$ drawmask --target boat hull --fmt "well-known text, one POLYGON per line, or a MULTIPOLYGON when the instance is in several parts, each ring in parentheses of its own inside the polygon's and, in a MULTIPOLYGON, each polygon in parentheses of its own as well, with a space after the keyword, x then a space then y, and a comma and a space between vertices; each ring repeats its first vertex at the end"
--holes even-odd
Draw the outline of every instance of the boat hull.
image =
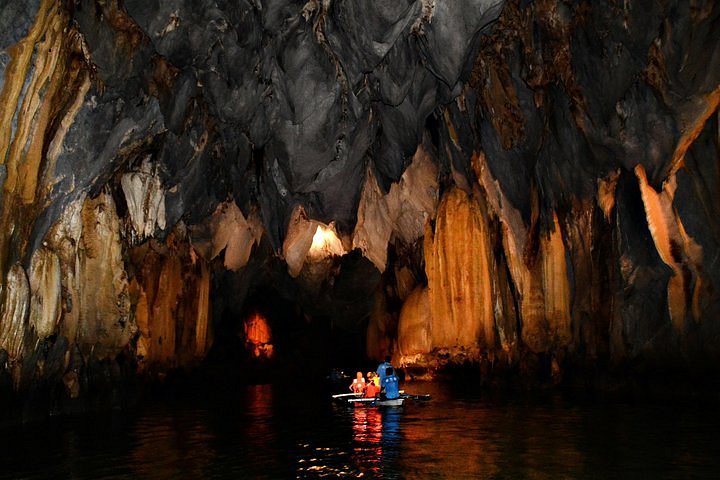
POLYGON ((352 394, 339 394, 332 397, 337 401, 348 404, 374 406, 388 406, 393 407, 402 406, 405 400, 404 398, 388 399, 383 399, 378 397, 372 398, 368 398, 352 394))

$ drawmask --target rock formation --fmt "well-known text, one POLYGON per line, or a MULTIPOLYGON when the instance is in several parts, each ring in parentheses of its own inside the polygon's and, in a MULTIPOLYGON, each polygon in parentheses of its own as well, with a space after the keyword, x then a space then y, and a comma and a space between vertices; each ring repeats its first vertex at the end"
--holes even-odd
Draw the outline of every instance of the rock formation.
POLYGON ((0 5, 0 376, 21 393, 38 385, 63 385, 67 398, 83 397, 98 380, 197 365, 222 338, 247 335, 242 326, 262 292, 295 306, 267 322, 277 359, 297 331, 318 344, 340 337, 357 358, 391 355, 403 366, 430 372, 456 362, 504 367, 531 376, 561 378, 565 370, 621 367, 713 371, 720 356, 720 114, 720 5, 715 1, 531 2, 518 0, 284 1, 33 0, 0 5))

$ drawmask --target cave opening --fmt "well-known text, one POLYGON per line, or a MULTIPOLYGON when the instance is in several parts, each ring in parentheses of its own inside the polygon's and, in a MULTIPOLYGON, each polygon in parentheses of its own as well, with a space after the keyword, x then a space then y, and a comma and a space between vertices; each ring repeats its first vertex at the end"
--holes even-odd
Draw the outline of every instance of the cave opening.
MULTIPOLYGON (((302 284, 289 277, 286 272, 274 272, 282 281, 252 285, 244 296, 238 289, 237 275, 225 275, 211 295, 215 306, 213 341, 204 366, 237 372, 232 376, 255 383, 267 383, 284 378, 301 378, 316 381, 325 377, 334 369, 362 365, 368 362, 365 345, 368 318, 360 310, 343 316, 343 309, 351 308, 329 295, 306 291, 302 284)), ((331 288, 341 290, 346 288, 341 281, 331 288)))

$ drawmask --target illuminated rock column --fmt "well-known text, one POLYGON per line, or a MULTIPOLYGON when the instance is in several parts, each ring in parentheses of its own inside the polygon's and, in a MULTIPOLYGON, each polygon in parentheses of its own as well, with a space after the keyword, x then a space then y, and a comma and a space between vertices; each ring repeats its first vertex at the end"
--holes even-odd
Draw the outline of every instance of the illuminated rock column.
POLYGON ((495 344, 490 248, 486 218, 478 201, 458 188, 453 188, 444 195, 438 208, 434 229, 427 224, 424 243, 429 302, 432 321, 432 343, 433 347, 474 346, 479 345, 486 348, 493 348, 495 344))

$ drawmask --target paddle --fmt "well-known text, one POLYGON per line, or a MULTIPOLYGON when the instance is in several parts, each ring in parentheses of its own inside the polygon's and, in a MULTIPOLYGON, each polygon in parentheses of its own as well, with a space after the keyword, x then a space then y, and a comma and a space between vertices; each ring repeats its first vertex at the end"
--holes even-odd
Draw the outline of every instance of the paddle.
POLYGON ((420 395, 402 393, 401 396, 403 398, 409 398, 415 400, 430 400, 432 395, 428 394, 418 394, 420 395))
POLYGON ((341 398, 346 397, 361 396, 361 394, 359 394, 351 392, 351 393, 336 394, 332 395, 332 398, 341 398))

